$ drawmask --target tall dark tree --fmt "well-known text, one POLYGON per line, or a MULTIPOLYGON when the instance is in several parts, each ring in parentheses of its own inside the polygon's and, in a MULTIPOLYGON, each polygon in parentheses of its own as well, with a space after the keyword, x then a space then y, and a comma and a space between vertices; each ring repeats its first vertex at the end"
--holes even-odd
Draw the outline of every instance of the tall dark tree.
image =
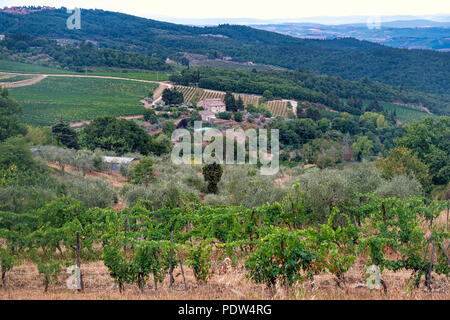
POLYGON ((217 193, 218 189, 217 186, 221 179, 223 171, 221 165, 214 162, 213 164, 208 164, 203 167, 202 171, 204 178, 208 183, 207 187, 207 191, 210 193, 217 193))
POLYGON ((176 88, 172 89, 167 88, 163 91, 162 98, 162 99, 166 105, 179 105, 183 103, 184 102, 184 98, 183 93, 175 89, 176 88))
POLYGON ((63 123, 55 124, 52 128, 52 134, 56 141, 65 146, 71 149, 77 149, 79 148, 78 141, 78 136, 76 131, 67 124, 63 123))
POLYGON ((183 57, 180 61, 183 66, 187 66, 189 69, 190 63, 190 61, 185 57, 183 57))
POLYGON ((233 112, 238 111, 236 108, 236 101, 232 93, 230 92, 226 92, 224 99, 224 102, 226 106, 227 111, 229 111, 233 112))
POLYGON ((306 110, 306 118, 309 118, 315 121, 318 121, 321 117, 321 115, 318 109, 312 108, 311 107, 306 110))
POLYGON ((373 100, 372 100, 369 105, 367 109, 367 111, 379 112, 377 113, 379 113, 384 111, 383 107, 377 102, 379 101, 373 100))
POLYGON ((237 101, 236 102, 236 110, 234 111, 243 111, 244 109, 244 102, 241 96, 239 96, 237 101))

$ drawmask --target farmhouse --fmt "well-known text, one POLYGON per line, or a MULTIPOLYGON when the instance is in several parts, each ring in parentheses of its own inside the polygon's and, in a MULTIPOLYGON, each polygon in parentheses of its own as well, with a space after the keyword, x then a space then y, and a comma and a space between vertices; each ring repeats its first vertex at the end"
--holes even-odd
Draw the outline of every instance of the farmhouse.
POLYGON ((6 35, 0 34, 0 41, 3 40, 4 40, 5 36, 6 35))
POLYGON ((212 112, 208 110, 204 110, 199 112, 202 118, 202 121, 205 122, 214 123, 216 119, 215 113, 212 112))
POLYGON ((207 111, 209 111, 215 114, 218 113, 225 112, 226 110, 226 106, 224 102, 219 98, 214 98, 212 99, 206 99, 202 100, 197 103, 197 107, 202 107, 207 111))
POLYGON ((120 171, 121 166, 127 166, 133 163, 139 162, 139 158, 123 157, 119 157, 103 156, 102 159, 102 166, 104 169, 108 169, 112 171, 120 171))
POLYGON ((226 106, 224 102, 219 98, 209 98, 211 99, 206 99, 202 100, 197 103, 197 107, 203 107, 205 110, 199 112, 202 118, 202 121, 205 122, 214 123, 216 119, 216 113, 226 112, 226 106))

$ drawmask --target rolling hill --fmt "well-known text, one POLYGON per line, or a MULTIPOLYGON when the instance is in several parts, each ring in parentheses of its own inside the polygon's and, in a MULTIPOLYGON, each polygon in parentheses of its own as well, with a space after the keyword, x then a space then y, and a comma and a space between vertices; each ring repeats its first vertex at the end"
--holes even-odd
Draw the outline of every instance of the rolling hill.
POLYGON ((0 12, 0 34, 11 33, 25 33, 41 37, 81 41, 90 40, 102 47, 154 56, 164 59, 168 57, 178 60, 187 52, 207 55, 216 58, 230 57, 234 61, 259 63, 293 69, 298 69, 336 76, 352 80, 366 78, 405 88, 432 93, 442 94, 450 92, 450 82, 448 76, 450 69, 450 53, 421 50, 402 50, 351 38, 327 40, 317 40, 301 39, 244 26, 222 25, 215 27, 193 27, 157 21, 124 14, 99 10, 82 10, 82 23, 81 30, 70 30, 66 28, 67 13, 65 8, 33 12, 23 15, 0 12))

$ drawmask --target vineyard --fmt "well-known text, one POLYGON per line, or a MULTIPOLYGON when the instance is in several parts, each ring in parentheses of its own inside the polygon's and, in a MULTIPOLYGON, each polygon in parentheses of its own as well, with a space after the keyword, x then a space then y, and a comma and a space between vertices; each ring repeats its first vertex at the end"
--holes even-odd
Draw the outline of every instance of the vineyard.
POLYGON ((426 117, 430 115, 425 112, 425 111, 414 109, 411 107, 403 106, 398 104, 383 102, 379 104, 386 110, 391 112, 395 111, 397 118, 401 121, 408 123, 426 118, 426 117))
POLYGON ((386 295, 397 288, 390 287, 384 279, 386 272, 410 272, 409 285, 401 290, 419 291, 422 284, 427 291, 444 290, 450 270, 448 247, 449 234, 435 221, 447 203, 437 201, 427 202, 419 198, 404 200, 393 198, 380 199, 370 195, 360 195, 363 201, 360 206, 350 208, 344 213, 334 208, 325 224, 314 226, 304 226, 305 214, 296 186, 284 202, 248 209, 242 207, 206 206, 187 196, 183 207, 167 208, 153 211, 151 201, 141 201, 133 208, 120 211, 99 208, 87 210, 77 201, 67 198, 54 200, 36 213, 24 214, 0 212, 0 238, 3 242, 0 253, 3 289, 14 290, 8 279, 21 264, 34 264, 42 283, 41 291, 48 292, 60 281, 63 267, 72 266, 75 289, 82 295, 92 289, 90 285, 95 282, 97 286, 104 287, 86 265, 101 261, 107 269, 117 291, 122 295, 130 288, 136 288, 141 295, 148 293, 149 288, 154 292, 177 289, 191 294, 206 287, 213 275, 226 273, 241 267, 247 279, 267 293, 268 297, 275 297, 283 291, 288 298, 294 296, 294 288, 301 286, 308 292, 318 292, 316 280, 324 274, 329 274, 336 288, 346 294, 352 289, 347 274, 358 259, 379 270, 381 278, 362 274, 359 281, 368 284, 365 290, 374 290, 386 295), (436 280, 439 274, 445 278, 443 288, 436 280), (227 268, 217 268, 228 261, 227 268))
POLYGON ((23 120, 27 123, 35 125, 51 125, 60 120, 74 122, 93 119, 100 116, 125 116, 143 114, 144 108, 139 101, 153 91, 157 85, 152 83, 145 83, 120 80, 88 78, 49 77, 33 85, 19 88, 10 89, 11 96, 23 106, 23 120))
POLYGON ((287 117, 288 111, 288 106, 287 108, 288 103, 287 101, 277 100, 272 100, 274 101, 270 101, 267 103, 271 111, 272 115, 272 116, 276 117, 278 116, 283 117, 287 117))
MULTIPOLYGON (((183 86, 176 86, 175 88, 179 91, 183 93, 185 102, 196 103, 201 100, 206 99, 219 98, 223 100, 225 96, 225 92, 211 90, 199 88, 183 86)), ((273 116, 277 116, 286 117, 288 112, 287 101, 277 100, 272 100, 267 103, 271 111, 273 116)), ((235 100, 241 97, 243 101, 245 106, 250 105, 258 106, 261 96, 256 95, 244 94, 238 94, 234 93, 235 100)))

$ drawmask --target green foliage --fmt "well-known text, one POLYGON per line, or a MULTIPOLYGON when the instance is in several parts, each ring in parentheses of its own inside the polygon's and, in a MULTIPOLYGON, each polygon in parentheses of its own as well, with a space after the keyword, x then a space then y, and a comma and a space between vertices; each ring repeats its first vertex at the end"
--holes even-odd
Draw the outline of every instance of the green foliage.
POLYGON ((265 90, 262 95, 265 100, 268 101, 272 100, 274 99, 274 95, 273 95, 272 91, 268 90, 265 90))
POLYGON ((7 170, 14 166, 20 171, 34 171, 37 167, 27 144, 23 137, 12 137, 0 143, 0 170, 7 170))
POLYGON ((217 116, 220 119, 226 120, 230 120, 232 116, 232 113, 230 112, 220 112, 222 113, 218 113, 217 116))
POLYGON ((188 258, 186 262, 192 269, 194 273, 195 278, 198 284, 202 283, 207 282, 210 276, 212 275, 211 270, 211 266, 210 257, 212 248, 205 242, 193 245, 188 244, 187 247, 188 258))
POLYGON ((120 116, 141 115, 146 110, 139 101, 145 97, 150 89, 156 88, 157 84, 125 80, 73 77, 48 77, 33 85, 11 89, 11 96, 21 104, 23 109, 22 119, 28 124, 50 126, 62 122, 76 122, 94 119, 98 117, 111 116, 116 117, 120 116))
POLYGON ((236 101, 232 92, 228 91, 227 91, 224 97, 224 102, 226 106, 226 109, 233 112, 236 111, 238 111, 236 105, 236 101))
POLYGON ((25 137, 26 141, 32 145, 46 145, 51 143, 52 135, 51 128, 49 127, 39 127, 27 126, 27 133, 25 137))
POLYGON ((19 264, 18 257, 9 250, 4 248, 0 247, 0 262, 1 282, 1 286, 6 289, 6 274, 13 269, 13 267, 19 264))
POLYGON ((49 257, 43 257, 36 256, 34 261, 37 265, 38 271, 40 275, 43 275, 44 292, 48 292, 48 285, 56 283, 57 276, 61 273, 61 261, 56 261, 49 257))
POLYGON ((162 95, 162 99, 166 105, 170 106, 175 105, 179 105, 183 103, 184 102, 184 98, 183 93, 177 90, 176 88, 172 89, 167 88, 163 91, 162 95))
POLYGON ((376 264, 382 269, 388 269, 396 271, 404 268, 413 271, 411 278, 415 280, 417 285, 421 277, 431 270, 439 274, 449 274, 450 270, 445 254, 441 251, 443 238, 448 238, 448 234, 431 222, 438 216, 444 207, 444 203, 435 201, 424 203, 423 199, 414 198, 404 201, 394 198, 381 199, 368 195, 370 199, 365 205, 360 208, 368 222, 361 231, 359 249, 369 256, 368 264, 376 264), (431 268, 429 262, 425 260, 428 256, 428 246, 433 240, 437 261, 431 268), (419 224, 423 219, 431 226, 431 235, 427 236, 419 224), (400 254, 400 258, 391 258, 388 253, 389 249, 393 249, 400 254))
POLYGON ((56 140, 56 141, 62 145, 72 149, 78 149, 79 147, 78 148, 77 132, 67 124, 63 123, 60 123, 53 126, 52 127, 52 135, 56 140))
POLYGON ((344 216, 347 223, 347 227, 335 226, 335 218, 339 211, 337 208, 333 208, 327 223, 319 226, 319 230, 308 228, 305 232, 305 236, 311 244, 310 250, 318 255, 318 264, 315 269, 320 272, 324 268, 336 277, 336 283, 340 288, 345 282, 345 273, 351 268, 356 257, 356 249, 355 244, 358 238, 356 226, 352 223, 348 216, 344 216))
POLYGON ((131 171, 131 179, 134 184, 148 184, 154 177, 154 167, 153 169, 154 162, 151 158, 147 157, 143 157, 140 161, 140 162, 132 166, 131 171))
POLYGON ((4 88, 0 88, 0 142, 4 141, 10 137, 15 136, 20 134, 25 135, 27 131, 25 126, 20 123, 19 117, 22 113, 22 109, 20 105, 9 97, 8 89, 4 88))
POLYGON ((352 144, 352 149, 358 160, 360 160, 364 157, 371 155, 374 143, 366 136, 362 136, 358 138, 356 142, 352 144))
MULTIPOLYGON (((364 108, 362 99, 370 101, 386 101, 381 103, 387 111, 397 110, 403 121, 406 117, 408 120, 417 119, 427 114, 411 107, 403 107, 392 103, 397 102, 425 105, 435 113, 442 114, 448 114, 449 96, 445 94, 433 95, 420 92, 404 90, 405 86, 398 88, 389 86, 384 84, 359 77, 351 81, 336 77, 319 75, 303 71, 265 71, 253 72, 241 70, 237 71, 232 71, 220 69, 206 68, 183 70, 180 76, 172 76, 171 79, 178 84, 187 85, 194 84, 193 79, 199 83, 199 87, 207 89, 262 95, 268 87, 276 97, 323 104, 337 111, 346 112, 356 115, 360 115, 364 108), (200 73, 200 82, 195 76, 200 73)), ((424 87, 416 89, 422 91, 424 87)), ((302 108, 298 108, 299 113, 302 108)))
POLYGON ((208 192, 211 193, 217 193, 218 190, 217 185, 219 183, 223 173, 223 171, 222 167, 218 164, 214 162, 213 164, 208 164, 203 167, 202 172, 203 175, 206 182, 208 182, 208 192))
POLYGON ((143 114, 144 118, 144 120, 153 124, 157 123, 158 121, 155 111, 152 109, 146 109, 143 114))
POLYGON ((76 219, 81 222, 86 222, 87 220, 86 211, 83 205, 78 201, 74 199, 68 198, 61 198, 50 202, 44 207, 39 210, 39 214, 40 224, 55 228, 59 228, 63 227, 66 223, 70 222, 76 219))
POLYGON ((271 233, 257 242, 257 249, 251 253, 245 263, 246 270, 249 270, 249 278, 258 283, 264 283, 274 292, 277 281, 289 287, 298 281, 307 278, 300 273, 303 271, 309 276, 312 262, 316 257, 311 253, 306 246, 306 242, 302 239, 302 234, 298 231, 291 232, 285 229, 274 228, 271 233))
POLYGON ((380 158, 377 162, 377 166, 381 171, 384 178, 390 179, 396 175, 411 175, 418 179, 426 190, 429 190, 431 183, 431 179, 429 173, 428 167, 419 159, 407 148, 402 147, 398 147, 391 150, 388 157, 384 158, 380 158))
POLYGON ((353 134, 357 133, 358 129, 358 124, 351 115, 345 112, 340 115, 340 116, 333 119, 332 124, 332 128, 336 130, 340 131, 343 133, 348 133, 353 134))
POLYGON ((133 121, 122 119, 118 119, 111 117, 105 117, 95 119, 81 131, 79 139, 80 141, 80 145, 89 149, 94 150, 98 148, 105 150, 110 150, 115 152, 120 155, 125 153, 136 152, 146 155, 151 151, 151 139, 148 134, 133 121))
POLYGON ((167 135, 163 134, 156 137, 157 138, 152 137, 152 141, 151 145, 150 152, 158 156, 162 156, 162 155, 170 153, 172 149, 172 143, 170 139, 167 135))
POLYGON ((398 138, 396 142, 398 146, 408 148, 424 163, 428 166, 434 184, 441 185, 447 185, 450 181, 450 147, 448 143, 450 139, 450 117, 446 116, 442 116, 437 121, 430 117, 407 126, 407 131, 402 137, 398 138))
MULTIPOLYGON (((87 67, 104 67, 131 68, 153 70, 168 70, 169 68, 162 59, 145 55, 103 48, 99 48, 91 43, 87 42, 77 45, 68 43, 63 46, 58 45, 57 41, 41 38, 35 38, 28 35, 20 34, 8 34, 7 38, 2 42, 1 46, 12 54, 25 54, 31 51, 36 55, 48 55, 52 57, 53 64, 61 68, 73 70, 79 72, 87 71, 87 67)), ((42 36, 39 33, 35 36, 42 36)))
POLYGON ((243 116, 241 112, 235 112, 233 115, 233 117, 234 121, 238 122, 242 122, 243 118, 243 116))
POLYGON ((279 140, 282 145, 299 146, 317 137, 318 136, 317 125, 313 120, 309 119, 297 119, 290 121, 276 121, 271 128, 280 130, 279 135, 279 140))
POLYGON ((168 136, 171 136, 173 131, 176 129, 176 125, 171 121, 167 120, 162 125, 162 129, 164 134, 168 136))

